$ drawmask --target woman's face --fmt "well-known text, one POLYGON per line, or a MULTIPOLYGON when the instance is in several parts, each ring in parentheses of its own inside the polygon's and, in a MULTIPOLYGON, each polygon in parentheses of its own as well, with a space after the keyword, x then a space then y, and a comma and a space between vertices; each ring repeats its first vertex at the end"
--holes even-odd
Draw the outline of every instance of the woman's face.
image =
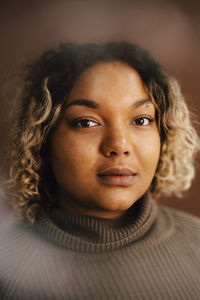
POLYGON ((64 113, 50 137, 50 152, 53 171, 58 184, 58 197, 61 207, 78 213, 108 218, 118 218, 139 199, 148 189, 154 176, 160 153, 160 139, 155 117, 155 108, 144 86, 138 73, 127 64, 120 62, 101 62, 85 70, 76 81, 69 95, 64 113))

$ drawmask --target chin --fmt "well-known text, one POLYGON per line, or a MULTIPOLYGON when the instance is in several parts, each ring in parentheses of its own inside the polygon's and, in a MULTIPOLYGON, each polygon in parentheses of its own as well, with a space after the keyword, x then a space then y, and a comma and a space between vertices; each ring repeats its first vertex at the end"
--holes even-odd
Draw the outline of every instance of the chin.
POLYGON ((126 199, 120 198, 117 199, 116 196, 113 200, 113 198, 110 199, 108 198, 107 197, 105 202, 105 197, 103 201, 101 201, 101 208, 105 211, 115 212, 119 211, 124 212, 130 208, 135 202, 133 198, 133 197, 130 199, 124 198, 126 199))

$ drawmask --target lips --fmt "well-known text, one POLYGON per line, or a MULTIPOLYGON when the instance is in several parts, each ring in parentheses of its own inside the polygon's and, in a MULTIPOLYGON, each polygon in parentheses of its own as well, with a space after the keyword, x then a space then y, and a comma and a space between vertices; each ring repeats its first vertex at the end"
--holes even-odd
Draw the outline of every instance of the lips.
POLYGON ((127 176, 134 175, 134 174, 130 169, 124 168, 121 169, 115 168, 107 170, 101 172, 99 175, 100 176, 127 176))
POLYGON ((98 179, 102 182, 101 183, 108 185, 120 186, 124 186, 131 185, 135 180, 137 174, 131 170, 127 168, 112 168, 114 169, 109 169, 101 171, 98 175, 98 179))

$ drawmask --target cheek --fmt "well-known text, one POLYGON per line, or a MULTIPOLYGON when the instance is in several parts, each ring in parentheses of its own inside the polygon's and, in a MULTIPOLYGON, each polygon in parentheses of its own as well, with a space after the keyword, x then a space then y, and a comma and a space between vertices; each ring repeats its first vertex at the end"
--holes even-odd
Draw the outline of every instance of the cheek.
POLYGON ((92 143, 87 142, 83 139, 73 138, 73 136, 68 136, 59 140, 60 139, 55 139, 52 144, 52 162, 55 173, 59 176, 59 174, 66 177, 73 176, 77 176, 80 174, 87 174, 91 169, 93 164, 97 158, 97 146, 92 143))
POLYGON ((147 138, 141 148, 141 151, 139 152, 141 164, 148 170, 151 172, 154 172, 157 166, 158 161, 160 156, 160 139, 159 135, 154 135, 154 138, 147 138))
POLYGON ((69 147, 67 147, 66 152, 66 157, 68 157, 68 159, 72 160, 80 165, 81 164, 89 163, 90 164, 97 155, 97 150, 98 148, 96 144, 95 144, 93 140, 91 143, 88 141, 80 139, 73 141, 75 140, 69 140, 68 143, 69 147))

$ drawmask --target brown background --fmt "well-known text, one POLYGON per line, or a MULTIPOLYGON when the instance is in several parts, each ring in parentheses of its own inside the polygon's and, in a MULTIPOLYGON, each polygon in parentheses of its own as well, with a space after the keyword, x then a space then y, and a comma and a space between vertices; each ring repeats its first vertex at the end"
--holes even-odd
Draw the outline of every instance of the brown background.
MULTIPOLYGON (((7 136, 10 125, 8 114, 20 81, 19 71, 21 66, 35 58, 45 49, 56 46, 61 42, 99 42, 111 40, 124 40, 137 43, 150 50, 153 55, 164 67, 167 72, 176 77, 180 83, 188 104, 192 111, 198 115, 200 110, 200 1, 195 0, 187 1, 182 0, 170 1, 153 1, 149 0, 143 1, 110 0, 91 1, 37 0, 22 1, 18 0, 14 1, 0 1, 0 83, 1 87, 0 132, 1 149, 0 153, 2 164, 4 160, 3 147, 7 142, 7 136)), ((200 216, 200 172, 197 166, 197 176, 193 182, 192 189, 186 193, 183 199, 172 198, 168 199, 159 199, 162 203, 200 216)), ((2 199, 1 212, 5 205, 2 199)))

